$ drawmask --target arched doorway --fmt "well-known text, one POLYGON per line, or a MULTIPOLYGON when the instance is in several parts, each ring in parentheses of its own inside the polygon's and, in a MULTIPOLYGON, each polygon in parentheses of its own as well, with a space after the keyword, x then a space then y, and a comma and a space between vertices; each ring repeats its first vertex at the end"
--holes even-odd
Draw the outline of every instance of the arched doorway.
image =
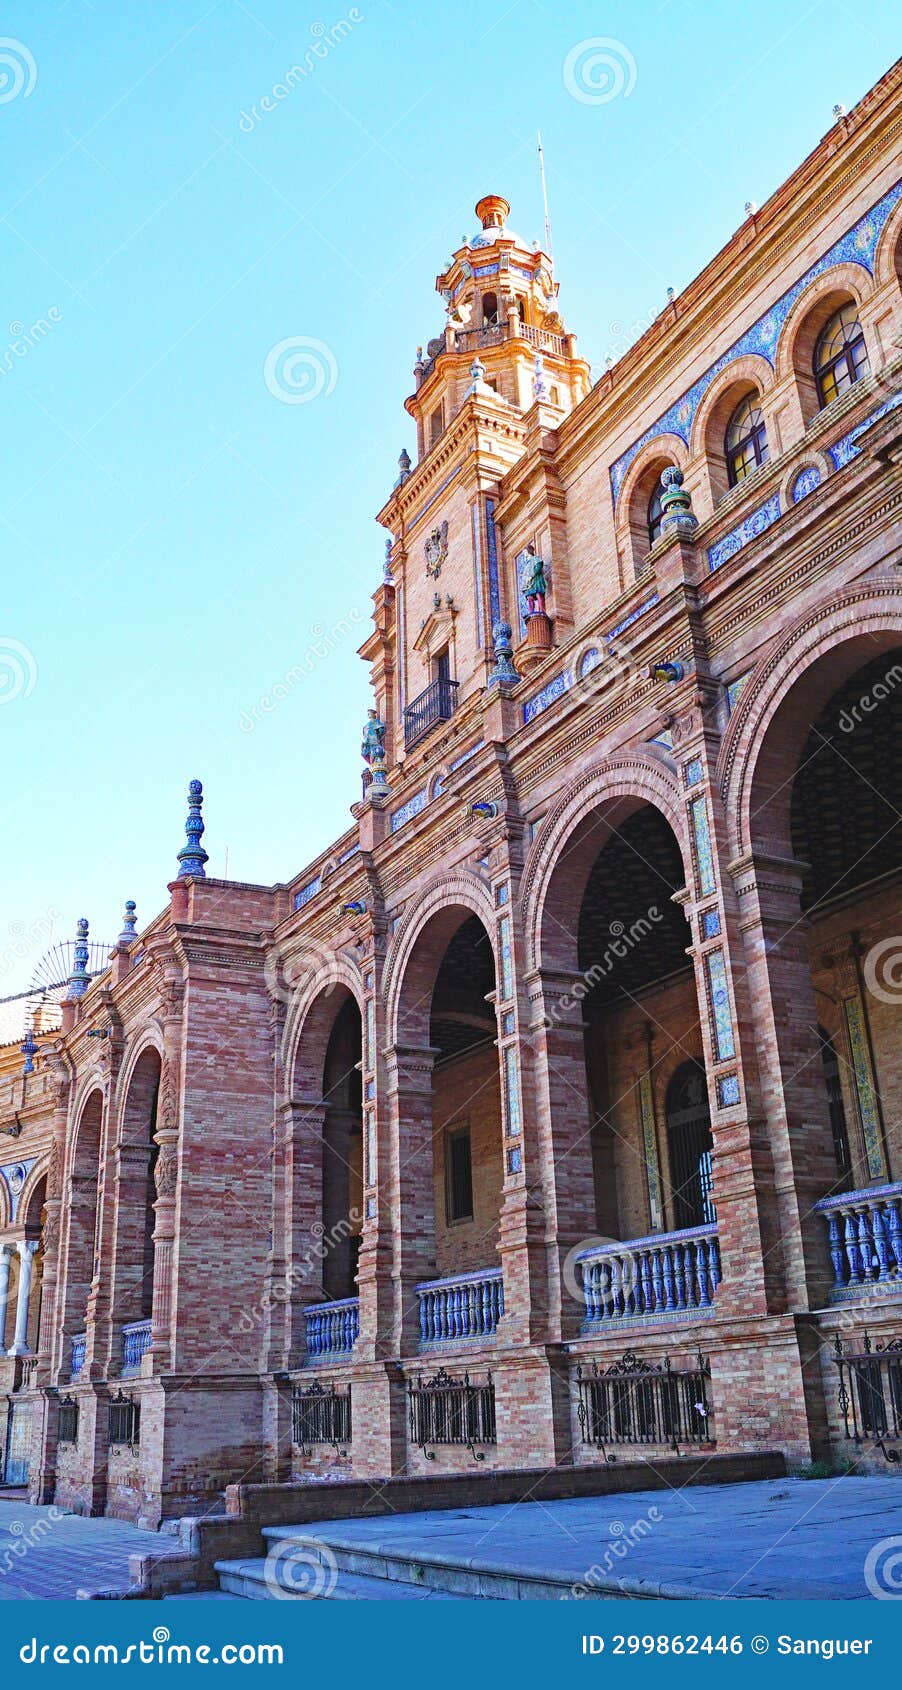
POLYGON ((95 1088, 83 1104, 76 1127, 67 1191, 65 1259, 61 1292, 62 1366, 78 1371, 84 1356, 83 1337, 86 1331, 88 1301, 98 1264, 98 1231, 101 1177, 101 1140, 104 1105, 103 1093, 95 1088), (73 1359, 73 1343, 77 1338, 79 1342, 73 1359))
POLYGON ((148 1046, 140 1054, 131 1074, 121 1116, 120 1138, 116 1153, 116 1185, 111 1197, 114 1207, 114 1241, 111 1286, 112 1325, 110 1366, 114 1372, 140 1372, 141 1358, 150 1345, 154 1287, 155 1170, 159 1152, 155 1136, 162 1063, 157 1048, 148 1046))
POLYGON ((335 1017, 325 1056, 322 1093, 325 1106, 322 1148, 321 1199, 324 1246, 322 1289, 326 1299, 342 1299, 357 1295, 357 1267, 362 1231, 362 1090, 360 1069, 362 1046, 361 1015, 356 1001, 349 994, 335 1017))

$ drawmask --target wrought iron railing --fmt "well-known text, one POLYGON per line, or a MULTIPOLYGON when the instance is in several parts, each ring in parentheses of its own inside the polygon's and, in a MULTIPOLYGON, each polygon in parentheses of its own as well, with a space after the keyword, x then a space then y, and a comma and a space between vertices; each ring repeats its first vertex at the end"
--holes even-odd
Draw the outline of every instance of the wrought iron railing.
POLYGON ((57 1442, 62 1445, 73 1445, 78 1443, 78 1423, 79 1409, 78 1402, 70 1395, 66 1395, 59 1400, 57 1442))
POLYGON ((834 1340, 833 1357, 839 1371, 839 1405, 843 1418, 846 1438, 858 1445, 870 1443, 879 1448, 889 1462, 900 1462, 900 1449, 888 1447, 888 1441, 895 1444, 902 1440, 902 1338, 897 1337, 875 1345, 866 1331, 853 1350, 845 1351, 839 1334, 834 1340))
POLYGON ((460 1445, 468 1447, 476 1460, 484 1460, 484 1454, 476 1445, 491 1445, 497 1442, 494 1385, 489 1371, 483 1384, 472 1383, 467 1372, 460 1378, 451 1377, 442 1367, 432 1379, 425 1380, 420 1376, 408 1384, 410 1439, 429 1459, 433 1458, 429 1445, 460 1445))
POLYGON ((490 1337, 495 1334, 499 1320, 504 1312, 503 1280, 500 1268, 477 1271, 449 1278, 421 1283, 415 1287, 419 1308, 421 1343, 426 1344, 490 1337))
POLYGON ((630 1350, 618 1361, 602 1369, 594 1362, 589 1373, 577 1368, 578 1414, 583 1444, 592 1444, 605 1451, 609 1445, 666 1445, 677 1452, 681 1445, 707 1445, 713 1442, 708 1390, 711 1375, 707 1361, 699 1352, 695 1367, 675 1371, 666 1355, 660 1365, 645 1362, 630 1350))
POLYGON ((814 1207, 827 1221, 834 1280, 831 1295, 834 1299, 843 1299, 869 1285, 887 1285, 895 1283, 902 1289, 902 1182, 843 1193, 820 1200, 814 1207))
POLYGON ((359 1298, 351 1298, 343 1300, 313 1305, 305 1309, 306 1343, 308 1357, 332 1356, 351 1353, 359 1334, 359 1298))
POLYGON ((143 1356, 150 1347, 151 1341, 152 1324, 150 1320, 127 1324, 122 1329, 123 1356, 122 1375, 139 1373, 143 1356))
POLYGON ((85 1364, 87 1335, 83 1333, 72 1337, 71 1345, 70 1380, 75 1380, 80 1374, 85 1364))
POLYGON ((334 1382, 327 1386, 318 1380, 307 1387, 295 1386, 292 1395, 292 1443, 303 1451, 314 1445, 331 1444, 337 1449, 351 1441, 351 1397, 349 1389, 342 1392, 336 1391, 334 1382))
POLYGON ((121 1446, 138 1447, 140 1439, 140 1406, 139 1402, 120 1391, 109 1403, 109 1442, 111 1446, 121 1446))
POLYGON ((721 1275, 717 1224, 709 1225, 594 1247, 576 1257, 586 1308, 584 1327, 591 1329, 651 1316, 702 1315, 711 1312, 721 1275))
POLYGON ((442 678, 434 681, 404 709, 404 731, 405 747, 408 749, 428 732, 437 722, 450 720, 456 708, 459 682, 442 678))

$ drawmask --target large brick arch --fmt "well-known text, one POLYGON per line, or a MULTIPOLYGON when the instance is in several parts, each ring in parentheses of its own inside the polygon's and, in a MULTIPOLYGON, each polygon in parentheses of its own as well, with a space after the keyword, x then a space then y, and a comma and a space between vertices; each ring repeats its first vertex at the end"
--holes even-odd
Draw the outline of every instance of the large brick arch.
POLYGON ((894 280, 898 285, 902 280, 902 201, 900 201, 889 218, 878 242, 874 264, 874 275, 879 286, 894 280))
POLYGON ((387 1035, 390 1043, 422 1037, 428 1042, 429 1009, 432 991, 447 945, 462 922, 470 915, 477 916, 489 936, 497 973, 494 912, 489 891, 477 876, 458 871, 445 877, 433 880, 418 898, 396 934, 386 960, 384 977, 387 1035))
POLYGON ((741 856, 755 848, 786 857, 792 856, 789 829, 791 793, 799 758, 811 725, 825 704, 850 675, 902 639, 902 584, 887 580, 850 589, 797 624, 751 674, 731 719, 718 759, 717 778, 724 802, 732 855, 741 856))
MULTIPOLYGON (((599 836, 594 843, 586 826, 597 816, 612 830, 642 805, 651 805, 661 812, 677 839, 687 879, 691 869, 691 853, 685 830, 685 815, 677 779, 660 761, 643 754, 613 759, 582 777, 545 819, 527 862, 520 890, 529 967, 552 966, 563 961, 558 946, 548 945, 543 935, 555 878, 569 851, 573 870, 569 897, 565 898, 564 925, 567 911, 577 911, 586 882, 604 839, 599 836)), ((575 939, 572 956, 565 965, 575 965, 575 939)), ((576 925, 571 920, 568 931, 575 935, 576 925)))
POLYGON ((361 1014, 363 1010, 363 981, 358 965, 343 952, 324 953, 318 965, 293 994, 290 1000, 283 1036, 284 1073, 287 1090, 286 1100, 322 1086, 322 1078, 328 1044, 337 1015, 349 998, 355 1001, 361 1014), (318 1071, 318 1083, 312 1076, 318 1071))

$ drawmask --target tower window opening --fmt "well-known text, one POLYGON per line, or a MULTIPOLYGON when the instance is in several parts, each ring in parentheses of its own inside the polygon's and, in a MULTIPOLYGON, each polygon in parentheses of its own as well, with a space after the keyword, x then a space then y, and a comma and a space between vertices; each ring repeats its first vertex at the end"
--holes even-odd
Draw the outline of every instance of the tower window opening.
POLYGON ((482 328, 493 328, 499 326, 500 321, 497 296, 495 292, 488 292, 482 296, 482 328))

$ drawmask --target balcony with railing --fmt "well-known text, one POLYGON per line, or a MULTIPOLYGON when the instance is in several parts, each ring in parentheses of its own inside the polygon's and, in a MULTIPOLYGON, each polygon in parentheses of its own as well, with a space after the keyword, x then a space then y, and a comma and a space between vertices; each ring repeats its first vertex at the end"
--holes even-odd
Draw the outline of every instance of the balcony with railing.
POLYGON ((846 1192, 820 1200, 815 1206, 827 1225, 834 1280, 830 1295, 830 1301, 847 1301, 866 1294, 902 1294, 902 1186, 901 1182, 846 1192))
POLYGON ((585 1302, 584 1330, 594 1332, 629 1324, 707 1316, 713 1313, 715 1294, 722 1278, 717 1223, 596 1247, 581 1253, 576 1260, 585 1302))
POLYGON ((422 1347, 445 1343, 493 1338, 500 1318, 504 1312, 503 1280, 500 1268, 477 1271, 419 1284, 415 1289, 419 1304, 420 1338, 422 1347))
POLYGON ((123 1357, 122 1376, 140 1373, 142 1360, 151 1343, 151 1320, 127 1324, 122 1330, 123 1357))
POLYGON ((350 1298, 308 1306, 305 1310, 306 1346, 308 1359, 313 1361, 350 1355, 359 1336, 359 1298, 350 1298))
POLYGON ((409 750, 418 741, 437 723, 450 720, 456 709, 459 682, 441 677, 435 680, 406 707, 404 713, 404 732, 405 748, 409 750))

